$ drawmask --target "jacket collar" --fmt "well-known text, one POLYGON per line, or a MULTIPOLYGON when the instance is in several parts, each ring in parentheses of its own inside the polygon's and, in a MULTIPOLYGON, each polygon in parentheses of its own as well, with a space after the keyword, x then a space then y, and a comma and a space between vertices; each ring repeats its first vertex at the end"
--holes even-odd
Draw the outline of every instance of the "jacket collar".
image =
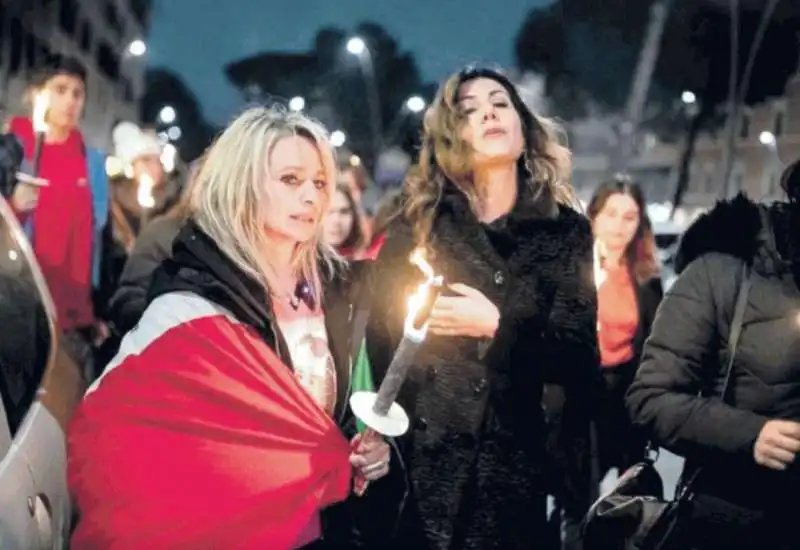
POLYGON ((701 216, 686 230, 679 244, 675 262, 676 273, 680 273, 694 260, 706 254, 717 253, 733 256, 752 265, 756 271, 766 275, 783 273, 794 268, 796 272, 800 266, 800 206, 794 203, 777 202, 767 206, 756 203, 742 193, 730 200, 720 201, 710 210, 701 216))
MULTIPOLYGON (((507 226, 511 228, 546 219, 555 219, 559 213, 559 208, 549 188, 539 184, 530 185, 520 177, 516 202, 510 212, 488 225, 495 226, 507 226)), ((458 219, 475 223, 480 223, 473 211, 467 197, 454 182, 446 181, 440 203, 440 212, 445 213, 449 212, 458 219)))

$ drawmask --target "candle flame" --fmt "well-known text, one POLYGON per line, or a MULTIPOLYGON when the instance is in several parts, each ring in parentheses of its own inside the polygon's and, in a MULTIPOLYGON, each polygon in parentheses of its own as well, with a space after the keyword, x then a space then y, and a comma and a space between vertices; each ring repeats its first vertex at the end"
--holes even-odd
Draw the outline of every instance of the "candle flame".
POLYGON ((595 242, 593 257, 594 282, 597 289, 605 282, 607 275, 606 270, 602 268, 603 248, 602 244, 598 239, 595 242))
POLYGON ((429 280, 435 279, 436 276, 432 267, 426 260, 424 250, 420 248, 416 248, 410 255, 409 261, 419 269, 425 276, 429 280))
POLYGON ((49 107, 49 91, 45 89, 36 93, 34 97, 32 118, 34 130, 37 133, 46 133, 48 130, 48 126, 46 122, 46 118, 49 107))
POLYGON ((152 208, 155 204, 155 200, 153 196, 153 189, 155 185, 154 180, 147 174, 142 174, 139 178, 137 188, 137 199, 140 206, 144 208, 152 208))
POLYGON ((428 323, 426 319, 421 328, 415 328, 414 323, 419 312, 431 298, 431 294, 434 286, 441 286, 443 283, 443 278, 436 275, 432 267, 425 259, 424 251, 418 247, 411 254, 409 261, 417 267, 425 276, 425 280, 418 286, 416 290, 407 300, 407 314, 405 319, 404 328, 405 333, 423 339, 427 333, 428 323))

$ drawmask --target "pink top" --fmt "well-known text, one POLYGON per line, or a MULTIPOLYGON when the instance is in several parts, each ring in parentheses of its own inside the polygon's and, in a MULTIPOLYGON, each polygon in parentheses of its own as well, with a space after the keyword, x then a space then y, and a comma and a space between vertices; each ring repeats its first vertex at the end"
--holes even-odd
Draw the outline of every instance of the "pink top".
MULTIPOLYGON (((337 383, 335 365, 330 351, 323 312, 319 310, 313 311, 302 301, 296 311, 285 301, 276 299, 273 305, 277 321, 285 340, 294 365, 296 375, 301 384, 329 416, 333 415, 337 399, 337 383)), ((322 536, 321 518, 317 513, 313 518, 298 540, 296 548, 300 548, 317 540, 322 536)))

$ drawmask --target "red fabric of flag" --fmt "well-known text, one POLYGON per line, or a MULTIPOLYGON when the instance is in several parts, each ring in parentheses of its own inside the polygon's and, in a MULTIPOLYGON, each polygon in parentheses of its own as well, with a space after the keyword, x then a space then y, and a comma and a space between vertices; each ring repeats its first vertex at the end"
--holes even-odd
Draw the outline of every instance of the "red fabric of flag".
POLYGON ((291 371, 253 331, 220 315, 192 320, 165 331, 137 353, 129 353, 103 376, 96 389, 88 394, 71 422, 68 441, 68 482, 81 516, 72 540, 72 550, 180 549, 294 549, 302 531, 324 507, 345 499, 351 490, 351 468, 348 462, 349 444, 333 421, 302 388, 291 371))

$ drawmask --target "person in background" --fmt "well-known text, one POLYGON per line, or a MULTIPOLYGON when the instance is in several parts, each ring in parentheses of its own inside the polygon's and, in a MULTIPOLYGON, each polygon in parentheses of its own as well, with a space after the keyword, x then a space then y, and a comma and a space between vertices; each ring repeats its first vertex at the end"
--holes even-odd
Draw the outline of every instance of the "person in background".
POLYGON ((123 174, 111 179, 111 222, 106 232, 100 302, 107 306, 119 283, 120 275, 140 232, 150 219, 161 215, 176 202, 179 190, 177 182, 171 180, 164 170, 161 160, 162 147, 156 136, 143 131, 137 126, 129 122, 122 122, 115 127, 112 135, 115 146, 115 156, 123 166, 123 174))
POLYGON ((655 313, 663 295, 654 237, 646 210, 645 198, 638 184, 622 179, 602 183, 596 190, 587 208, 587 213, 592 223, 595 239, 595 283, 598 289, 598 337, 605 390, 602 408, 597 422, 601 479, 610 468, 616 468, 619 475, 644 457, 646 442, 639 431, 635 430, 625 408, 624 397, 636 373, 645 339, 649 336, 655 313))
MULTIPOLYGON (((94 377, 93 349, 108 336, 108 328, 95 314, 92 291, 100 286, 103 234, 108 220, 109 196, 104 153, 86 145, 78 127, 86 99, 86 69, 76 58, 58 56, 50 59, 36 75, 30 86, 31 95, 46 90, 49 100, 46 118, 48 129, 42 148, 39 175, 49 183, 39 188, 34 201, 25 200, 23 186, 17 186, 10 202, 29 238, 55 304, 59 329, 64 332, 64 342, 84 369, 88 380, 94 377)), ((27 159, 32 162, 36 141, 32 118, 14 117, 9 120, 9 130, 21 140, 27 159)))
POLYGON ((403 206, 403 197, 401 189, 397 189, 386 193, 379 203, 373 223, 373 233, 372 238, 364 252, 365 259, 375 260, 377 257, 385 241, 388 229, 396 217, 401 214, 403 206))
POLYGON ((353 164, 350 160, 346 163, 342 163, 340 167, 340 181, 350 188, 351 193, 354 200, 363 210, 363 221, 367 224, 365 229, 369 229, 372 217, 374 214, 376 206, 380 197, 380 191, 371 179, 365 167, 361 163, 353 164))
POLYGON ((323 237, 326 243, 335 248, 345 259, 356 260, 362 258, 364 242, 363 227, 361 220, 361 212, 353 198, 350 186, 340 183, 336 188, 323 222, 323 237))
POLYGON ((339 181, 348 187, 354 202, 358 210, 362 236, 367 241, 371 239, 374 209, 380 196, 380 191, 370 177, 365 167, 359 162, 355 164, 349 162, 340 164, 339 181))
POLYGON ((119 278, 119 284, 110 300, 108 317, 112 334, 118 340, 137 324, 147 306, 147 293, 153 273, 160 264, 171 256, 173 241, 188 217, 189 211, 189 202, 196 175, 202 163, 202 158, 194 162, 189 172, 187 183, 178 202, 163 215, 153 220, 145 226, 139 235, 119 278))
POLYGON ((599 382, 596 328, 596 291, 592 281, 592 234, 588 219, 572 208, 578 203, 569 181, 570 153, 559 141, 555 123, 532 114, 507 76, 495 70, 468 68, 446 79, 425 117, 419 176, 405 181, 403 213, 393 220, 373 272, 373 299, 367 334, 367 349, 378 381, 384 378, 403 332, 407 300, 423 277, 408 258, 418 249, 448 285, 433 307, 428 334, 397 400, 415 422, 400 442, 407 461, 412 487, 396 548, 418 550, 527 549, 540 547, 547 531, 546 496, 551 488, 576 518, 588 509, 591 400, 599 382), (563 392, 556 428, 550 429, 541 403, 544 385, 558 386, 563 392))
POLYGON ((800 311, 800 162, 786 169, 780 184, 790 199, 766 205, 753 202, 742 195, 719 203, 690 226, 681 240, 675 263, 678 278, 662 301, 643 351, 641 363, 627 395, 627 407, 634 421, 656 443, 685 458, 688 476, 697 476, 690 488, 691 503, 680 529, 686 538, 681 547, 699 550, 733 549, 786 550, 798 548, 796 495, 800 494, 800 333, 797 316, 800 311), (728 344, 737 299, 748 271, 751 285, 742 318, 741 331, 727 385, 728 344), (726 396, 719 395, 726 384, 726 396))
POLYGON ((122 122, 115 127, 113 134, 115 149, 115 155, 124 168, 124 177, 115 183, 113 196, 112 211, 115 224, 127 225, 127 232, 135 237, 146 222, 165 213, 180 199, 180 185, 167 174, 161 161, 162 145, 154 134, 142 130, 131 122, 122 122))

